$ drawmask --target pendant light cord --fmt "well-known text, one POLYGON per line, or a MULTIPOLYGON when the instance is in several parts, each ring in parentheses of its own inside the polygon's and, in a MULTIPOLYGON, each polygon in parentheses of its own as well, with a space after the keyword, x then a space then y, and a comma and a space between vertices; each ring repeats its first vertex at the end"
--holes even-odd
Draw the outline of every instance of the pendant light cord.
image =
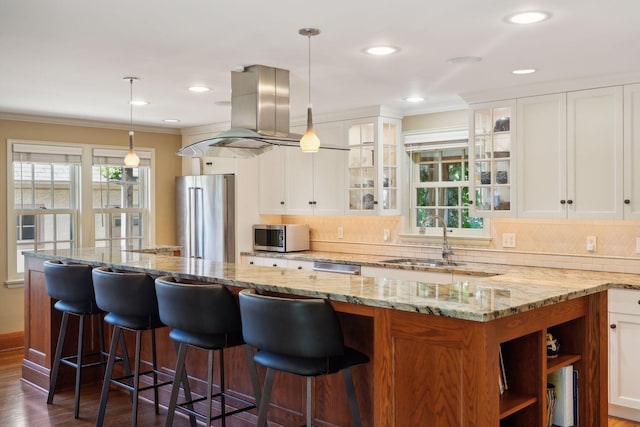
POLYGON ((311 105, 311 34, 310 34, 306 37, 308 37, 308 104, 311 105))
MULTIPOLYGON (((133 132, 132 118, 133 114, 133 78, 130 78, 130 128, 130 132, 133 132)), ((134 139, 130 138, 130 147, 128 148, 132 149, 133 147, 133 140, 134 139)))

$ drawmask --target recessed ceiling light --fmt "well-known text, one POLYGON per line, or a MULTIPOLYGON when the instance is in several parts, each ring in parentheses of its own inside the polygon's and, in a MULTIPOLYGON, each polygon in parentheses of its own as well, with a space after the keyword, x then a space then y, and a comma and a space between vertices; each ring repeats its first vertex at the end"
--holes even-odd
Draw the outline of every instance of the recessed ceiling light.
POLYGON ((462 56, 460 57, 454 57, 447 60, 447 62, 454 64, 461 64, 476 63, 481 61, 482 59, 481 57, 473 56, 462 56))
POLYGON ((203 86, 192 86, 188 88, 188 90, 193 92, 200 93, 207 92, 211 90, 210 88, 203 86))
POLYGON ((424 97, 418 96, 410 96, 403 99, 406 101, 412 103, 417 103, 422 102, 425 100, 424 97))
POLYGON ((375 46, 365 49, 365 52, 371 55, 379 56, 383 56, 391 54, 396 52, 400 50, 399 49, 395 47, 389 46, 375 46))
POLYGON ((520 75, 531 74, 536 72, 537 70, 533 68, 528 68, 530 69, 517 69, 512 71, 512 74, 520 75))
POLYGON ((503 19, 507 22, 517 24, 529 24, 541 22, 548 19, 552 16, 551 13, 544 11, 527 11, 523 12, 520 12, 509 15, 503 19))
POLYGON ((138 106, 144 106, 149 104, 149 102, 141 100, 134 100, 130 102, 131 105, 138 106))
POLYGON ((163 122, 170 123, 177 123, 181 121, 178 119, 163 119, 163 122))

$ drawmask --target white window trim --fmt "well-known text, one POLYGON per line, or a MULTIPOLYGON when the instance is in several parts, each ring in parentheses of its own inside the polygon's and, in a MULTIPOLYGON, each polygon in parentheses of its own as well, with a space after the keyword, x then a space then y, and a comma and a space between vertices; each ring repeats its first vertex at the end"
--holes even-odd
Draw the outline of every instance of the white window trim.
MULTIPOLYGON (((442 241, 442 227, 427 227, 424 235, 414 231, 415 215, 415 210, 413 193, 416 188, 414 184, 415 166, 412 159, 412 154, 419 151, 436 150, 447 148, 468 148, 468 141, 464 141, 468 136, 468 128, 445 128, 439 129, 406 132, 402 135, 406 156, 404 156, 407 181, 404 192, 403 227, 404 232, 398 234, 402 240, 408 242, 419 242, 434 243, 442 241)), ((483 218, 484 225, 483 229, 457 229, 457 233, 448 232, 448 240, 452 243, 460 242, 475 245, 488 245, 491 240, 490 218, 483 218)))
MULTIPOLYGON (((112 154, 126 154, 126 150, 118 146, 99 145, 84 143, 76 143, 61 141, 57 142, 38 140, 7 139, 6 173, 7 185, 7 222, 6 226, 7 252, 7 276, 4 281, 5 286, 11 288, 19 288, 23 282, 23 276, 15 271, 17 253, 15 245, 16 239, 16 228, 12 222, 15 215, 14 203, 13 154, 14 144, 20 151, 31 148, 33 152, 44 153, 51 152, 51 147, 56 147, 56 153, 67 154, 81 154, 80 199, 77 229, 76 245, 82 247, 93 247, 95 241, 93 215, 83 214, 93 211, 91 193, 91 185, 85 185, 92 180, 93 153, 94 149, 104 150, 112 154)), ((155 245, 156 237, 155 230, 156 226, 155 183, 155 166, 156 152, 155 148, 135 148, 140 157, 150 161, 148 202, 149 214, 147 219, 148 229, 148 239, 147 244, 151 246, 155 245)))

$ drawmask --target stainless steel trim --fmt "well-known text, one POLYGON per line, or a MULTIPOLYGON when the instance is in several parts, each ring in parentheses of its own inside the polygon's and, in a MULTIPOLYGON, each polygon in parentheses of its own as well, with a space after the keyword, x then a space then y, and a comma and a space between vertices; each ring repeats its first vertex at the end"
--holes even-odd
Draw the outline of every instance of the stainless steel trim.
POLYGON ((313 271, 318 271, 345 274, 356 275, 360 275, 361 271, 361 265, 348 264, 336 263, 320 261, 314 261, 313 271))

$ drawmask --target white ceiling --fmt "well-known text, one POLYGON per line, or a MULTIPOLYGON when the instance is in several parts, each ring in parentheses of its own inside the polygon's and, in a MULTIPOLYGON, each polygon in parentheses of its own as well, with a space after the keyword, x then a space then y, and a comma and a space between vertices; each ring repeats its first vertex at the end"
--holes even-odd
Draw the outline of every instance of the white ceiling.
POLYGON ((640 72, 640 0, 400 0, 383 2, 379 0, 233 0, 0 0, 0 115, 22 114, 125 123, 129 121, 129 82, 122 79, 130 74, 142 78, 134 86, 134 96, 151 102, 145 107, 134 107, 134 124, 180 128, 229 121, 230 107, 215 104, 230 99, 230 70, 239 65, 261 64, 290 70, 291 117, 303 117, 307 102, 307 38, 297 34, 300 27, 318 27, 322 34, 311 39, 311 78, 314 115, 382 104, 408 114, 465 106, 460 94, 551 82, 640 72), (523 27, 503 22, 503 16, 522 10, 546 10, 554 14, 551 20, 523 27), (401 48, 399 53, 386 57, 364 55, 363 48, 376 44, 389 44, 401 48), (450 64, 448 58, 471 55, 484 58, 476 64, 450 64), (423 104, 409 105, 401 98, 418 93, 428 99, 423 104), (208 85, 213 91, 194 95, 186 89, 193 84, 208 85), (535 75, 515 76, 509 72, 515 68, 539 68, 535 75), (164 124, 162 119, 179 118, 179 124, 164 124))

